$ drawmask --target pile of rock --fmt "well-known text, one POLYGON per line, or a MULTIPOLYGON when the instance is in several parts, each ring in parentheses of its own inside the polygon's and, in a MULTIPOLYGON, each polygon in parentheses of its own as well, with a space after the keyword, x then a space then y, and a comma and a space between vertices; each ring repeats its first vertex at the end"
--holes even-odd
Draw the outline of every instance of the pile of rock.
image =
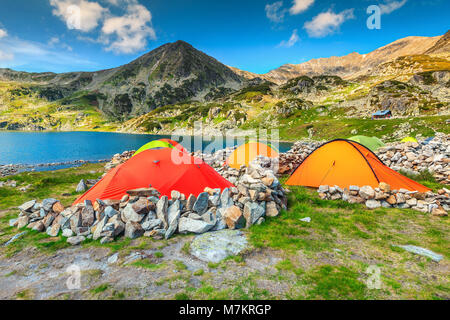
POLYGON ((309 140, 304 140, 300 141, 297 141, 289 151, 285 153, 281 153, 279 156, 279 165, 278 174, 292 174, 295 169, 299 166, 304 159, 318 147, 324 143, 316 141, 309 140))
POLYGON ((389 144, 385 147, 378 149, 377 154, 382 161, 388 166, 397 171, 401 170, 412 173, 418 173, 427 170, 431 172, 438 182, 445 184, 450 184, 450 135, 446 135, 438 132, 432 140, 426 141, 401 143, 389 144))
POLYGON ((6 181, 0 181, 0 188, 3 187, 8 187, 15 188, 17 185, 17 181, 13 180, 10 180, 10 179, 6 181))
POLYGON ((0 177, 3 177, 16 174, 18 173, 18 170, 16 166, 12 165, 0 165, 0 177))
POLYGON ((404 209, 409 208, 426 213, 430 213, 435 216, 447 216, 450 209, 450 190, 444 188, 436 194, 432 192, 423 193, 415 191, 409 191, 404 189, 396 190, 392 190, 389 184, 381 182, 377 188, 373 188, 369 186, 352 186, 343 189, 337 186, 330 186, 324 185, 319 187, 318 191, 320 199, 335 200, 342 200, 351 203, 358 203, 365 204, 368 209, 376 209, 381 207, 388 208, 399 208, 404 209))
POLYGON ((213 167, 216 168, 223 166, 225 162, 237 147, 238 146, 233 146, 235 147, 228 147, 224 149, 218 150, 212 153, 203 153, 199 151, 193 152, 192 155, 193 156, 197 158, 202 159, 204 162, 213 167))
POLYGON ((110 161, 105 164, 105 170, 108 171, 113 168, 129 160, 136 151, 125 151, 121 154, 115 154, 110 161))
POLYGON ((207 188, 197 197, 193 195, 186 196, 177 191, 172 191, 170 201, 167 196, 162 196, 155 188, 146 188, 128 191, 126 195, 120 200, 97 200, 93 203, 88 200, 83 203, 65 209, 57 199, 45 199, 41 204, 34 200, 25 203, 19 207, 20 212, 19 218, 10 221, 10 225, 20 228, 27 227, 36 231, 45 232, 50 236, 55 237, 61 232, 71 244, 76 245, 82 242, 87 238, 100 239, 101 243, 107 243, 122 235, 132 239, 143 236, 168 239, 177 232, 182 234, 191 233, 199 234, 228 228, 233 229, 247 228, 253 225, 262 223, 266 216, 273 217, 278 215, 281 209, 287 209, 287 200, 285 191, 272 171, 267 170, 256 164, 252 164, 247 168, 243 167, 239 170, 229 168, 223 169, 222 174, 235 182, 236 187, 223 189, 225 190, 207 188))

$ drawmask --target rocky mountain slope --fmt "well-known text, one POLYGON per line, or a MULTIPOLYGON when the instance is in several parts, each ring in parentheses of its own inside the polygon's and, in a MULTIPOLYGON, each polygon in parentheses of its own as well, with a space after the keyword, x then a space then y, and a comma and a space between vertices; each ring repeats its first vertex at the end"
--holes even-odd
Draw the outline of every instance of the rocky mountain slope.
POLYGON ((162 46, 121 67, 95 72, 74 72, 61 74, 45 73, 32 73, 18 72, 8 69, 0 69, 0 80, 24 82, 34 84, 30 89, 38 93, 39 97, 52 101, 66 98, 67 103, 73 102, 72 96, 76 93, 82 91, 86 92, 103 113, 114 119, 126 119, 133 116, 144 114, 158 107, 189 100, 195 100, 202 101, 209 100, 241 88, 244 82, 244 78, 238 75, 213 58, 195 49, 188 43, 180 41, 162 46))
POLYGON ((450 51, 450 30, 445 34, 430 48, 424 53, 426 54, 439 54, 443 53, 448 55, 450 51))
POLYGON ((234 71, 239 73, 243 76, 250 78, 259 77, 276 83, 281 84, 290 79, 303 75, 312 76, 326 74, 333 75, 337 75, 347 79, 370 73, 372 69, 381 64, 403 56, 440 53, 449 51, 449 45, 450 31, 443 36, 433 37, 415 37, 413 36, 400 39, 367 54, 360 54, 356 52, 351 53, 345 56, 314 59, 300 64, 287 64, 280 67, 265 74, 260 75, 242 72, 233 68, 234 71))
POLYGON ((432 135, 437 131, 449 132, 448 121, 450 117, 450 60, 447 35, 432 38, 412 37, 402 39, 366 55, 354 53, 347 56, 315 60, 298 66, 288 65, 273 73, 276 77, 261 76, 224 65, 182 41, 166 44, 121 67, 95 72, 75 72, 62 74, 17 72, 9 69, 0 69, 0 130, 100 130, 163 134, 191 134, 194 123, 200 121, 204 126, 204 134, 214 135, 225 130, 233 130, 233 135, 239 135, 235 129, 278 128, 282 139, 291 139, 300 137, 327 138, 351 136, 356 132, 388 139, 395 139, 412 134, 432 135), (390 108, 394 116, 392 120, 371 122, 370 117, 373 112, 390 108))

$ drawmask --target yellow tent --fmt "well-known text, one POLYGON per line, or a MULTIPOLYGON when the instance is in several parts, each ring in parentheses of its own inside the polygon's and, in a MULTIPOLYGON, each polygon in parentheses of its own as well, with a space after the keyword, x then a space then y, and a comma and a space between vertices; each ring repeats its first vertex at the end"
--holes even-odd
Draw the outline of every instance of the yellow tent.
POLYGON ((252 162, 255 158, 259 156, 263 156, 273 158, 275 158, 279 155, 277 151, 271 147, 263 143, 257 142, 249 142, 239 147, 231 154, 226 163, 233 168, 239 169, 242 165, 249 166, 250 162, 252 162))

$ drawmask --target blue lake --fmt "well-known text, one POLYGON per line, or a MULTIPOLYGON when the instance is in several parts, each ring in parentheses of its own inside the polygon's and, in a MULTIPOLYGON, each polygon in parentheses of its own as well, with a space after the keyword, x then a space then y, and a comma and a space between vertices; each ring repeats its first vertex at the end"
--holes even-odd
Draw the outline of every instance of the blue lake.
MULTIPOLYGON (((93 161, 97 161, 109 159, 116 153, 121 153, 126 150, 136 150, 143 145, 150 141, 165 138, 171 138, 170 136, 93 132, 28 132, 0 131, 0 165, 11 164, 19 164, 34 165, 39 164, 69 162, 78 160, 93 161)), ((195 143, 192 137, 185 136, 175 140, 179 141, 187 150, 194 151, 204 148, 211 144, 211 140, 204 138, 201 143, 195 143)), ((244 142, 242 139, 234 139, 231 141, 225 141, 221 142, 222 148, 227 146, 238 145, 244 142)), ((280 142, 278 148, 280 152, 285 152, 291 148, 292 143, 280 142)), ((68 164, 61 167, 68 167, 68 164)))

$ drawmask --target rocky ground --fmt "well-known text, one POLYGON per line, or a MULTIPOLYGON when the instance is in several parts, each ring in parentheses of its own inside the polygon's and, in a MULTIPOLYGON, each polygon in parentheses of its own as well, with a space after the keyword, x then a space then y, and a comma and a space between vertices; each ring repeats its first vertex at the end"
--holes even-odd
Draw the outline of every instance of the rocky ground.
POLYGON ((109 160, 103 160, 93 161, 83 160, 79 160, 60 162, 47 163, 37 164, 16 164, 0 165, 0 177, 4 177, 16 174, 22 171, 33 171, 52 168, 56 167, 67 166, 77 166, 88 163, 99 163, 106 162, 109 160))
MULTIPOLYGON (((55 178, 70 171, 70 176, 60 179, 65 185, 54 185, 46 192, 34 182, 42 173, 24 173, 0 181, 0 194, 9 196, 0 200, 0 299, 194 299, 198 298, 247 299, 306 299, 399 299, 448 299, 448 224, 449 192, 445 184, 432 183, 433 193, 423 194, 389 190, 386 184, 374 189, 363 186, 346 191, 332 186, 322 186, 318 192, 298 188, 285 189, 272 170, 288 173, 321 143, 310 141, 298 141, 290 152, 281 155, 279 163, 261 157, 250 167, 237 170, 224 167, 223 162, 233 149, 227 149, 211 154, 197 154, 237 187, 220 192, 208 188, 198 199, 174 192, 170 201, 152 189, 134 190, 120 201, 86 203, 77 207, 65 206, 95 182, 102 173, 130 158, 132 151, 116 155, 104 168, 99 165, 55 171, 55 178), (371 273, 366 270, 371 265, 382 266, 382 289, 371 290, 366 286, 371 273), (79 289, 68 289, 67 284, 78 267, 81 273, 79 289), (24 202, 28 198, 45 200, 24 202), (61 201, 56 200, 58 194, 63 195, 61 201), (84 175, 71 176, 78 171, 84 175), (23 193, 17 189, 28 187, 23 193)), ((414 144, 392 144, 381 150, 379 156, 389 158, 391 166, 400 166, 416 173, 420 183, 420 162, 429 159, 427 167, 436 180, 448 171, 448 136, 438 134, 435 139, 414 144)))
POLYGON ((450 190, 446 188, 438 190, 437 193, 430 192, 424 193, 402 189, 398 190, 392 190, 389 184, 381 182, 378 188, 374 188, 367 186, 360 187, 356 186, 350 186, 349 189, 343 189, 337 186, 329 186, 323 185, 318 188, 319 197, 322 199, 335 200, 342 200, 351 203, 358 203, 365 204, 368 209, 376 209, 381 207, 390 208, 398 208, 405 209, 409 208, 436 216, 442 217, 447 216, 450 209, 450 190))

